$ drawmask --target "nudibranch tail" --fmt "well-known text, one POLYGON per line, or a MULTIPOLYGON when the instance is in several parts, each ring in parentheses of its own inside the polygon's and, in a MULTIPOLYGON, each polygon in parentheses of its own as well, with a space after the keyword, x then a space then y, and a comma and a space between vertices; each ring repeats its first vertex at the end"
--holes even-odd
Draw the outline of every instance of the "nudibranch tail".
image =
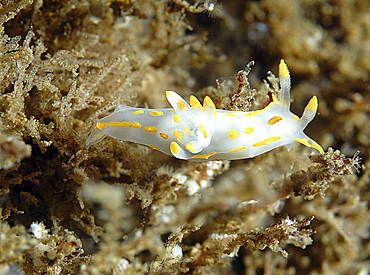
POLYGON ((86 145, 93 145, 99 142, 105 138, 106 136, 99 128, 95 128, 90 134, 86 141, 86 145))

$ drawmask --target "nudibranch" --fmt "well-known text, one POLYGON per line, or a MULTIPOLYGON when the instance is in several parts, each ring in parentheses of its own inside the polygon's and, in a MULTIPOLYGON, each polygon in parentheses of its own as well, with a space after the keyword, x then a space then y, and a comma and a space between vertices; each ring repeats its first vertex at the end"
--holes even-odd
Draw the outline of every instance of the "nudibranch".
POLYGON ((86 141, 87 146, 101 141, 107 135, 116 139, 143 144, 179 159, 199 161, 220 160, 230 160, 251 158, 281 146, 286 146, 289 150, 294 142, 298 142, 308 147, 313 148, 324 154, 322 147, 303 132, 308 123, 312 121, 317 111, 318 105, 317 97, 313 96, 305 108, 301 118, 290 112, 290 74, 287 66, 282 59, 279 66, 280 95, 279 99, 273 93, 271 102, 264 108, 260 110, 245 112, 216 109, 214 103, 207 95, 202 105, 195 96, 190 96, 190 105, 180 96, 171 90, 166 92, 167 99, 173 108, 157 109, 151 109, 135 108, 123 105, 118 105, 112 114, 100 120, 86 141))

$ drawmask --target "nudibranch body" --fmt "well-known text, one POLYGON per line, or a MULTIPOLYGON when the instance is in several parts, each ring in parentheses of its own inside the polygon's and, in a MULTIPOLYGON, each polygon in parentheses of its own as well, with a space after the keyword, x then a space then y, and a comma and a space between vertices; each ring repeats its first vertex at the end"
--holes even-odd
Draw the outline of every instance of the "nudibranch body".
POLYGON ((157 109, 145 109, 119 105, 112 114, 100 120, 86 141, 86 145, 92 145, 100 141, 107 135, 117 139, 147 145, 166 154, 182 159, 198 161, 219 160, 229 160, 251 158, 281 146, 286 146, 289 150, 294 142, 298 142, 304 145, 316 149, 321 153, 325 153, 320 145, 306 135, 303 131, 308 123, 312 121, 316 113, 318 106, 317 97, 312 97, 305 109, 301 118, 290 112, 290 78, 289 71, 284 61, 280 61, 279 70, 280 95, 278 100, 274 94, 273 99, 264 109, 249 112, 231 111, 216 109, 214 104, 208 96, 204 98, 203 106, 194 95, 190 97, 190 105, 174 91, 166 91, 167 99, 173 108, 157 109))

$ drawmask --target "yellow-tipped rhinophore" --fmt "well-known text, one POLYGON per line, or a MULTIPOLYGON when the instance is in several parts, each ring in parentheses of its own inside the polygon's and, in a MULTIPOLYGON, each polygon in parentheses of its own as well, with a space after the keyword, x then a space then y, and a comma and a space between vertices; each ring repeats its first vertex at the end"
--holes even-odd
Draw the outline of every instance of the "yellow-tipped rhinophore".
POLYGON ((290 73, 288 68, 284 60, 282 59, 280 60, 279 69, 279 76, 281 77, 285 77, 290 78, 290 73))

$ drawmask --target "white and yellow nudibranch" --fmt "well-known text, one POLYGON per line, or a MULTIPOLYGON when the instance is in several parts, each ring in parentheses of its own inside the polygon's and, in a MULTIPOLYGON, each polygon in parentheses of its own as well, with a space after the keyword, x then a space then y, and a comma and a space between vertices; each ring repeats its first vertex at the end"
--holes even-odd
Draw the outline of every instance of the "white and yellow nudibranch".
POLYGON ((100 141, 107 135, 117 139, 147 145, 166 154, 175 156, 176 158, 197 161, 220 160, 229 160, 251 158, 281 146, 286 146, 289 150, 294 142, 298 142, 306 146, 313 148, 324 154, 322 147, 303 132, 308 123, 312 121, 318 108, 318 100, 314 95, 306 107, 301 118, 290 112, 290 75, 286 63, 282 59, 279 66, 280 95, 279 99, 274 95, 271 103, 261 110, 245 112, 237 111, 231 111, 216 109, 212 100, 207 95, 202 105, 195 96, 190 96, 190 105, 180 96, 172 91, 166 91, 166 97, 173 108, 159 109, 147 109, 118 105, 112 114, 100 120, 86 141, 86 145, 92 145, 100 141))

